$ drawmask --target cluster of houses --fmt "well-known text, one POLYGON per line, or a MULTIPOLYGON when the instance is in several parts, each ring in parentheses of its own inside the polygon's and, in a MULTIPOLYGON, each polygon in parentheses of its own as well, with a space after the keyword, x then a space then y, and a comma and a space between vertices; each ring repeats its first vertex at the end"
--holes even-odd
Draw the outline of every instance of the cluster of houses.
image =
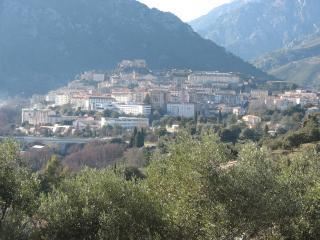
POLYGON ((30 107, 22 110, 22 122, 34 126, 46 126, 53 127, 68 122, 73 124, 63 125, 76 129, 88 127, 99 128, 107 125, 118 126, 127 129, 138 127, 149 127, 153 114, 190 118, 198 116, 212 117, 218 114, 232 114, 243 116, 248 125, 253 126, 258 122, 257 118, 245 116, 248 104, 263 104, 269 107, 278 108, 282 110, 296 104, 318 106, 319 102, 319 94, 303 91, 286 92, 280 95, 273 96, 267 91, 250 89, 252 78, 233 73, 209 72, 205 71, 199 72, 194 72, 190 70, 176 70, 150 71, 144 60, 123 60, 114 71, 108 72, 91 71, 82 73, 66 86, 43 95, 35 95, 31 98, 30 107), (76 110, 92 112, 103 112, 107 110, 117 112, 118 116, 113 118, 86 116, 75 116, 58 113, 53 108, 67 105, 76 110))

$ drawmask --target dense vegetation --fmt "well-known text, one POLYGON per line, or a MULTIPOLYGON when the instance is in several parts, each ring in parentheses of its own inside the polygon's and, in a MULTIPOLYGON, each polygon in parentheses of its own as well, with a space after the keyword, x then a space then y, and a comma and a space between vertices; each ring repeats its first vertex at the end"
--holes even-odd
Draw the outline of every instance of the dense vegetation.
POLYGON ((320 196, 319 179, 319 155, 316 148, 310 147, 303 152, 277 157, 271 155, 267 149, 250 142, 239 147, 238 154, 234 154, 227 145, 221 142, 218 136, 205 134, 192 136, 186 133, 181 133, 173 139, 165 142, 165 151, 154 153, 150 162, 143 170, 135 170, 120 165, 98 170, 86 168, 77 173, 69 171, 63 167, 58 159, 53 157, 40 171, 35 172, 30 170, 20 157, 18 145, 11 141, 4 141, 0 146, 0 239, 232 239, 241 237, 245 239, 319 239, 319 200, 320 196))

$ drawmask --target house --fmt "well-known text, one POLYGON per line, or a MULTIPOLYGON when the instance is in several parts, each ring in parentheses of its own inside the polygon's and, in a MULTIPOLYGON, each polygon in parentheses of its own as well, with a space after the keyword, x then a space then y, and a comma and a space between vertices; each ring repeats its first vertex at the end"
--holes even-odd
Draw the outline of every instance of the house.
POLYGON ((243 116, 242 120, 246 123, 249 128, 255 128, 260 122, 261 124, 261 118, 257 116, 253 115, 245 115, 247 116, 243 116))

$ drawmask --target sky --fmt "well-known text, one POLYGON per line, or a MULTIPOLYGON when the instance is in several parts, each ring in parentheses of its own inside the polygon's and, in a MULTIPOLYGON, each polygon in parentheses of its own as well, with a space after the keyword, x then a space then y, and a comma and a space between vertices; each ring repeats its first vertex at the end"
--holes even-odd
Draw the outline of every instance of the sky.
POLYGON ((214 8, 223 4, 226 3, 230 2, 232 0, 137 0, 141 2, 142 2, 150 7, 154 7, 159 9, 160 10, 174 13, 176 15, 184 21, 189 21, 206 14, 207 13, 214 8))

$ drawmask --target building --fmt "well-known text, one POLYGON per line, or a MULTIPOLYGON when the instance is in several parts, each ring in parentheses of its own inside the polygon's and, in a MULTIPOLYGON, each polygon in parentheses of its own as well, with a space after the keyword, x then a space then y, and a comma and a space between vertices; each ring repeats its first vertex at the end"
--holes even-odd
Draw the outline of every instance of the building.
POLYGON ((135 115, 133 116, 143 115, 147 116, 151 114, 151 107, 150 105, 136 104, 115 104, 115 108, 119 111, 128 115, 135 115))
POLYGON ((165 109, 166 104, 167 92, 162 90, 152 90, 151 92, 150 90, 150 95, 151 105, 153 109, 165 109))
POLYGON ((53 111, 49 109, 38 109, 22 109, 22 123, 28 123, 32 125, 46 124, 51 123, 51 117, 56 115, 57 114, 53 111))
POLYGON ((57 94, 55 97, 55 105, 60 106, 62 106, 70 103, 70 100, 69 95, 65 94, 57 94))
POLYGON ((241 99, 240 95, 236 94, 236 92, 232 91, 219 91, 215 93, 213 99, 215 104, 225 104, 231 106, 236 106, 241 105, 241 99))
POLYGON ((319 103, 319 98, 317 94, 315 93, 302 90, 295 90, 297 91, 291 91, 285 92, 285 93, 280 95, 280 99, 285 100, 289 101, 287 102, 291 102, 295 105, 299 104, 304 107, 304 106, 309 105, 317 106, 319 103))
POLYGON ((131 129, 129 130, 136 128, 149 128, 149 119, 147 118, 143 118, 125 117, 121 117, 119 118, 101 118, 101 127, 110 125, 111 126, 119 126, 125 129, 131 129))
POLYGON ((259 124, 261 123, 261 118, 257 116, 253 115, 247 115, 242 118, 242 120, 246 123, 249 128, 254 128, 259 124))
POLYGON ((250 94, 250 97, 253 98, 259 99, 263 98, 267 98, 270 94, 268 90, 252 90, 250 94))
POLYGON ((28 123, 32 125, 54 124, 66 121, 72 121, 77 117, 71 116, 62 116, 58 115, 53 111, 50 109, 22 109, 22 123, 28 123))
POLYGON ((113 109, 115 108, 113 104, 115 101, 113 98, 105 96, 91 96, 86 102, 86 109, 89 110, 94 110, 92 111, 100 110, 113 109))
POLYGON ((244 108, 240 107, 234 107, 233 110, 233 114, 237 116, 241 116, 245 115, 245 111, 246 112, 244 108))
POLYGON ((188 82, 192 85, 196 84, 202 84, 202 85, 206 84, 210 84, 215 87, 218 88, 225 88, 231 85, 238 85, 240 82, 240 77, 237 75, 233 73, 229 73, 211 72, 195 72, 191 74, 190 74, 188 78, 188 82))
POLYGON ((191 103, 168 103, 167 106, 167 113, 172 116, 177 116, 189 118, 194 118, 195 116, 195 104, 191 103))
POLYGON ((87 110, 88 104, 88 96, 86 95, 75 95, 70 98, 70 104, 74 107, 72 108, 78 109, 87 110))
POLYGON ((87 128, 94 129, 99 129, 100 127, 100 121, 95 120, 93 117, 84 117, 80 118, 77 118, 73 123, 73 125, 74 129, 78 130, 82 130, 87 128))
POLYGON ((121 61, 118 65, 118 67, 120 70, 128 68, 147 68, 147 64, 145 60, 141 59, 137 59, 135 60, 125 60, 121 61))
POLYGON ((104 74, 98 73, 94 73, 93 76, 93 81, 100 82, 101 82, 105 81, 106 77, 106 75, 104 74))
POLYGON ((133 101, 133 93, 131 91, 127 90, 123 90, 119 91, 113 90, 111 94, 111 97, 115 99, 115 101, 121 103, 125 104, 129 103, 133 101))

